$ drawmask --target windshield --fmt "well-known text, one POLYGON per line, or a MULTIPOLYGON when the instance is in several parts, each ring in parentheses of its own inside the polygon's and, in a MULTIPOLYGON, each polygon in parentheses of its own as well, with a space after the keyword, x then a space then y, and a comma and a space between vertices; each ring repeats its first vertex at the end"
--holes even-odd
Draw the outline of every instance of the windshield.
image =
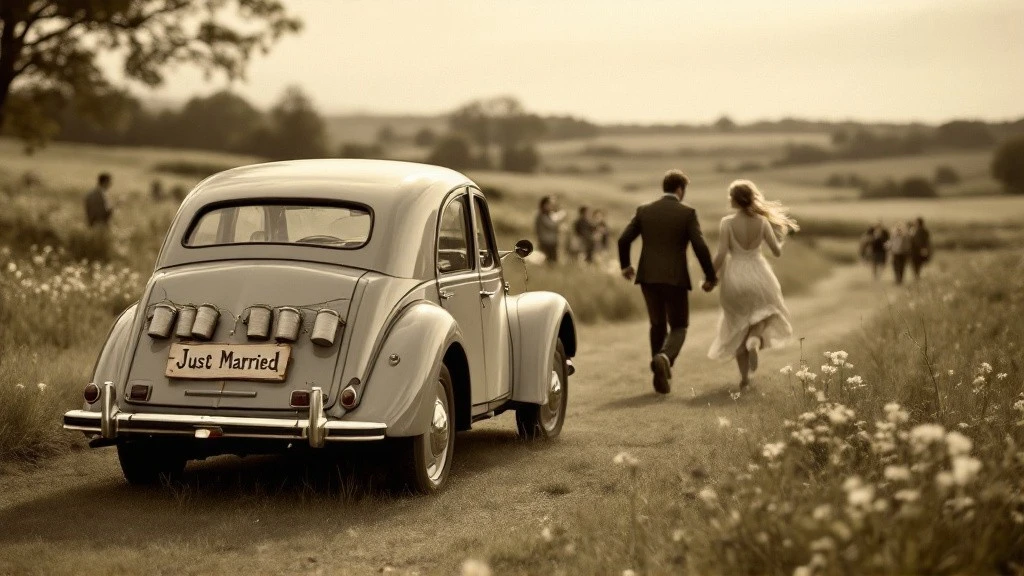
POLYGON ((333 248, 350 249, 360 248, 368 241, 372 226, 372 214, 367 207, 348 205, 304 204, 265 204, 235 205, 216 208, 202 212, 191 225, 184 243, 185 247, 196 247, 259 243, 314 245, 333 248))

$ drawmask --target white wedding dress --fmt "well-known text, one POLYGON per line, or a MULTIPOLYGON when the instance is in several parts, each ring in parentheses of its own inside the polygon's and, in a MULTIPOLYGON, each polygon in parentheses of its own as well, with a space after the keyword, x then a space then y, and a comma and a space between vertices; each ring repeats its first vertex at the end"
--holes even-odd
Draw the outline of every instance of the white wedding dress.
POLYGON ((761 252, 766 242, 776 255, 781 254, 781 244, 769 222, 760 217, 760 233, 752 247, 744 247, 738 240, 734 229, 738 216, 728 216, 721 221, 719 243, 719 253, 715 260, 726 259, 720 275, 720 297, 721 313, 717 335, 708 353, 711 359, 735 359, 738 350, 744 345, 751 327, 763 323, 760 349, 784 345, 792 336, 789 312, 784 302, 780 285, 770 265, 761 252))

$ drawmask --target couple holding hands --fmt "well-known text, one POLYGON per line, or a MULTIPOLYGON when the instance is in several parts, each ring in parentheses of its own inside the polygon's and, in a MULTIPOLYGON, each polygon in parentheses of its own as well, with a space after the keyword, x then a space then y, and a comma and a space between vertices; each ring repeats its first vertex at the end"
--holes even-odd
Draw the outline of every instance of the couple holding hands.
POLYGON ((707 355, 713 359, 735 358, 741 375, 740 389, 749 386, 749 374, 757 370, 759 350, 782 344, 792 336, 792 329, 779 282, 761 250, 765 244, 776 257, 781 256, 784 237, 800 228, 779 202, 768 201, 752 182, 738 179, 729 186, 729 200, 735 212, 721 219, 717 253, 713 258, 705 242, 695 210, 683 202, 689 180, 680 170, 670 170, 663 178, 663 197, 639 207, 617 242, 623 277, 640 285, 650 320, 651 369, 656 392, 666 394, 671 391, 672 368, 685 340, 689 322, 688 292, 692 289, 687 263, 687 249, 691 244, 705 276, 703 291, 710 292, 720 285, 721 313, 716 337, 707 355), (636 270, 631 264, 631 245, 638 238, 643 239, 640 259, 636 270))

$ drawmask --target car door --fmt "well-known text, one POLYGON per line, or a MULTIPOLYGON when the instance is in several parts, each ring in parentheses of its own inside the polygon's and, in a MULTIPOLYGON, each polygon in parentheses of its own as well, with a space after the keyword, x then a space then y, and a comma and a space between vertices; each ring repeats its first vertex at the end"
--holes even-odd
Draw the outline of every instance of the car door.
POLYGON ((487 378, 487 400, 491 401, 503 399, 511 394, 511 340, 507 314, 505 284, 499 256, 496 248, 492 225, 486 201, 480 192, 474 189, 472 194, 475 243, 478 270, 481 288, 480 295, 483 337, 487 378))
POLYGON ((486 367, 484 356, 485 345, 483 334, 481 312, 480 279, 474 255, 471 220, 470 199, 467 189, 463 188, 448 198, 442 208, 437 238, 437 280, 441 306, 454 317, 461 329, 470 372, 472 399, 474 404, 488 401, 486 367))

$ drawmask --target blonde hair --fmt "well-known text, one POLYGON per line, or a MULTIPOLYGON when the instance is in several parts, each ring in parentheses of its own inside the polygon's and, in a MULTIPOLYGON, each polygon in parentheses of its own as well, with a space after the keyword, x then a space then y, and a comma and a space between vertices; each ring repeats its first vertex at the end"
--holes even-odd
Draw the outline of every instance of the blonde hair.
POLYGON ((789 210, 780 201, 768 201, 753 182, 748 180, 736 180, 729 185, 729 196, 745 213, 751 216, 763 216, 775 228, 784 235, 791 231, 795 232, 800 230, 799 223, 789 215, 789 210))

